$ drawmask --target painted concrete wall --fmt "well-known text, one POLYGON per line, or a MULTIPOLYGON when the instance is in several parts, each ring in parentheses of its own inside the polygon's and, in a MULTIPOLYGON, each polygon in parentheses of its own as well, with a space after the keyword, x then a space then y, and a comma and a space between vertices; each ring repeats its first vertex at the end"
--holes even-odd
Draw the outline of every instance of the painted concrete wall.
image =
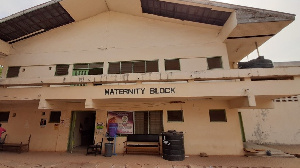
POLYGON ((30 146, 30 151, 64 151, 67 149, 67 145, 69 136, 69 129, 70 111, 64 108, 59 109, 62 113, 61 119, 66 121, 62 124, 59 124, 59 126, 55 128, 55 123, 49 123, 50 115, 50 110, 37 110, 38 102, 30 101, 29 102, 10 104, 1 107, 1 111, 10 111, 10 114, 8 122, 1 122, 3 127, 7 129, 7 137, 6 142, 21 143, 19 142, 27 143, 28 138, 31 133, 32 136, 30 146), (47 123, 45 127, 41 127, 40 124, 41 119, 46 119, 47 123), (42 115, 42 112, 45 112, 45 115, 42 115), (13 113, 17 114, 13 117, 13 113))
POLYGON ((258 143, 275 144, 300 144, 300 125, 299 121, 300 115, 300 108, 299 95, 297 101, 284 101, 274 103, 275 107, 274 109, 247 110, 241 110, 243 119, 246 139, 246 141, 258 143))
MULTIPOLYGON (((300 80, 278 81, 257 81, 254 86, 250 78, 252 74, 247 72, 249 79, 243 81, 239 80, 211 82, 195 82, 191 81, 183 83, 161 83, 147 84, 139 83, 132 85, 126 85, 125 75, 119 77, 123 81, 115 80, 118 84, 112 85, 93 86, 91 82, 86 87, 78 87, 56 88, 44 86, 39 88, 0 88, 2 94, 0 111, 10 111, 11 115, 16 112, 16 117, 10 116, 9 121, 3 125, 9 135, 7 141, 11 142, 24 140, 32 133, 31 151, 66 151, 68 146, 72 111, 86 111, 90 108, 95 108, 96 114, 96 122, 106 123, 107 111, 134 111, 163 110, 163 123, 164 131, 175 130, 184 132, 186 155, 197 154, 204 152, 210 155, 241 155, 243 146, 238 119, 238 111, 230 106, 231 99, 238 104, 241 97, 247 103, 249 97, 255 100, 253 95, 263 96, 268 95, 275 96, 289 94, 296 89, 277 90, 278 86, 298 86, 300 80), (153 87, 176 88, 176 94, 162 95, 151 94, 117 95, 105 95, 105 89, 136 89, 137 87, 146 89, 148 91, 153 87), (50 110, 40 110, 44 108, 62 112, 61 121, 57 127, 52 123, 47 123, 46 127, 40 127, 39 123, 41 118, 47 116, 49 120, 50 110), (209 109, 226 109, 227 117, 227 122, 209 122, 209 109), (167 123, 167 110, 180 110, 184 110, 184 123, 167 123), (169 104, 172 99, 184 99, 185 103, 181 104, 169 104), (42 112, 46 112, 46 116, 40 116, 42 112), (273 89, 277 91, 272 93, 268 90, 273 89)), ((12 55, 4 58, 4 75, 8 66, 22 66, 19 75, 20 82, 37 79, 39 83, 43 83, 44 79, 56 81, 59 77, 54 77, 55 69, 55 64, 66 64, 100 62, 104 62, 104 69, 108 69, 108 62, 139 60, 159 60, 160 72, 164 72, 164 59, 180 58, 182 71, 189 73, 165 74, 166 79, 176 77, 180 79, 186 78, 186 74, 192 77, 191 71, 199 71, 207 69, 206 57, 222 56, 222 60, 224 69, 230 69, 228 59, 226 45, 217 36, 218 30, 176 24, 113 12, 107 12, 85 20, 67 25, 13 44, 12 55)), ((127 139, 124 137, 117 137, 117 152, 121 153, 123 149, 123 142, 127 139)), ((222 72, 213 70, 201 75, 210 75, 212 71, 216 72, 211 76, 221 79, 225 78, 222 72)), ((96 142, 100 141, 106 131, 96 132, 96 142)), ((237 78, 247 71, 228 72, 237 78)), ((114 77, 104 75, 96 77, 110 79, 114 77)), ((127 75, 135 78, 139 79, 139 75, 127 75)), ((145 75, 146 77, 153 78, 152 73, 145 75)), ((163 76, 159 73, 153 73, 154 76, 163 76)), ((57 82, 59 84, 64 82, 66 78, 61 81, 57 82)), ((90 80, 87 76, 84 80, 90 80)), ((75 141, 79 139, 77 134, 75 141)))
MULTIPOLYGON (((26 70, 20 72, 20 78, 41 77, 45 77, 54 76, 55 68, 48 69, 56 64, 70 64, 79 63, 106 62, 104 66, 108 66, 107 62, 138 60, 159 60, 163 63, 164 59, 181 58, 190 58, 195 59, 198 64, 182 61, 182 70, 192 71, 207 70, 206 57, 222 56, 223 65, 224 69, 229 69, 228 57, 226 46, 217 36, 218 31, 213 29, 203 28, 177 24, 160 21, 134 16, 113 12, 106 12, 85 20, 67 25, 19 42, 15 43, 10 56, 5 58, 4 75, 8 66, 21 66, 26 70), (202 59, 197 61, 197 57, 202 59), (35 67, 32 70, 31 66, 35 67)), ((164 72, 164 69, 159 70, 164 72)))
MULTIPOLYGON (((138 108, 132 103, 120 103, 121 105, 105 109, 100 109, 96 110, 96 122, 101 122, 106 123, 107 111, 121 110, 126 111, 137 111, 141 110, 145 111, 150 110, 163 110, 163 125, 164 131, 172 130, 183 131, 184 133, 184 138, 186 154, 191 155, 191 154, 196 155, 201 152, 205 152, 210 155, 222 155, 226 154, 233 155, 242 155, 242 144, 237 111, 228 109, 228 101, 206 100, 201 101, 190 101, 183 104, 164 104, 157 102, 158 106, 152 106, 150 102, 148 106, 145 105, 138 108), (209 109, 226 109, 227 122, 210 122, 209 115, 209 109), (167 122, 167 110, 179 110, 183 108, 184 118, 184 122, 167 122)), ((1 110, 10 110, 10 115, 8 123, 3 123, 3 127, 7 129, 8 139, 7 137, 7 142, 17 142, 21 141, 25 142, 30 134, 32 135, 32 140, 30 146, 30 150, 35 151, 66 151, 68 142, 70 126, 71 113, 74 109, 79 110, 83 110, 83 105, 74 103, 62 104, 62 107, 54 110, 62 110, 61 120, 65 121, 61 122, 56 129, 53 123, 49 123, 44 127, 40 127, 39 123, 41 118, 49 119, 50 111, 48 110, 37 110, 38 104, 35 102, 31 102, 33 103, 8 105, 5 108, 1 107, 1 110), (46 116, 41 116, 42 112, 46 112, 46 116), (15 117, 11 117, 13 113, 17 113, 15 117)), ((117 153, 123 153, 123 142, 127 139, 124 137, 117 137, 117 153)), ((100 141, 103 136, 106 143, 107 141, 104 135, 106 131, 96 133, 96 142, 100 141)))

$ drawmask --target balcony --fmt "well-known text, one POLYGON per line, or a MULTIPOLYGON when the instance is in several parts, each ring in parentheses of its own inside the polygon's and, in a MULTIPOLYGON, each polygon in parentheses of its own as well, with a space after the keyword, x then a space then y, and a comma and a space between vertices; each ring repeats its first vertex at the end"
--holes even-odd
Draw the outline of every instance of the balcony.
POLYGON ((1 102, 22 101, 29 101, 27 100, 39 101, 40 109, 51 108, 48 102, 75 102, 82 103, 87 108, 95 108, 95 104, 107 105, 112 102, 129 102, 133 103, 153 101, 158 102, 181 102, 197 100, 217 100, 228 101, 230 108, 273 108, 272 100, 277 98, 291 96, 300 94, 300 67, 289 67, 291 68, 254 69, 208 70, 204 71, 184 72, 165 72, 117 74, 90 75, 68 76, 58 76, 47 78, 16 78, 0 79, 1 102))

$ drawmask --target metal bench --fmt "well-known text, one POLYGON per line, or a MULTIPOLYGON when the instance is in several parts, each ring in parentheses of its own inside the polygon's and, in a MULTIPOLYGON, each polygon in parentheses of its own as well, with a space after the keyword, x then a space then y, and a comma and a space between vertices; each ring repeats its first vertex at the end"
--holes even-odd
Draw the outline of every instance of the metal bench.
POLYGON ((96 157, 97 154, 101 154, 103 141, 103 137, 102 140, 102 141, 95 144, 95 140, 93 145, 89 145, 87 146, 87 150, 86 155, 91 154, 95 154, 96 157))
MULTIPOLYGON (((28 143, 23 144, 23 142, 17 143, 5 143, 5 142, 2 144, 1 145, 2 150, 13 149, 11 148, 16 149, 17 152, 20 153, 24 151, 28 152, 29 150, 29 146, 31 138, 31 136, 30 134, 28 141, 28 143)), ((6 139, 6 136, 5 137, 6 139)))
POLYGON ((123 156, 126 152, 126 154, 131 153, 135 153, 154 154, 160 154, 160 146, 159 135, 157 134, 129 134, 127 137, 127 141, 124 142, 124 151, 123 156))

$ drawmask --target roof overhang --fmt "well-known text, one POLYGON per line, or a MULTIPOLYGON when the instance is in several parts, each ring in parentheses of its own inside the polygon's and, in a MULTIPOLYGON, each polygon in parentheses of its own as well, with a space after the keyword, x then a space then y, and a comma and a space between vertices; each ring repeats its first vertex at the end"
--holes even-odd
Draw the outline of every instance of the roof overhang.
MULTIPOLYGON (((228 53, 230 62, 237 62, 250 53, 255 49, 255 42, 261 45, 289 24, 295 19, 295 15, 284 13, 260 9, 246 7, 205 0, 125 0, 53 0, 43 4, 20 12, 0 20, 0 39, 8 43, 13 43, 33 36, 63 25, 80 21, 99 14, 109 11, 117 12, 163 21, 193 26, 219 30, 219 38, 227 44, 228 53)), ((0 47, 0 53, 7 55, 10 54, 6 47, 0 47)))

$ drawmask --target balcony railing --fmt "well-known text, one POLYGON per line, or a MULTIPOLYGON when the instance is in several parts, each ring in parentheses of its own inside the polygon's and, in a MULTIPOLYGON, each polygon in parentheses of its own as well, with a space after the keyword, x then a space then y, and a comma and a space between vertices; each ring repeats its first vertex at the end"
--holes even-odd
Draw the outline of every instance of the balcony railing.
POLYGON ((300 78, 300 67, 290 67, 288 68, 276 68, 264 69, 260 68, 254 69, 241 69, 219 70, 207 70, 203 71, 183 72, 163 72, 141 73, 115 74, 87 75, 88 70, 82 70, 74 71, 72 75, 80 75, 78 76, 59 76, 40 78, 12 78, 0 79, 0 86, 6 87, 13 86, 31 86, 54 85, 74 85, 81 84, 81 86, 84 84, 96 85, 107 84, 126 83, 130 83, 157 82, 184 82, 193 81, 206 82, 229 81, 252 81, 275 80, 292 80, 300 78))

